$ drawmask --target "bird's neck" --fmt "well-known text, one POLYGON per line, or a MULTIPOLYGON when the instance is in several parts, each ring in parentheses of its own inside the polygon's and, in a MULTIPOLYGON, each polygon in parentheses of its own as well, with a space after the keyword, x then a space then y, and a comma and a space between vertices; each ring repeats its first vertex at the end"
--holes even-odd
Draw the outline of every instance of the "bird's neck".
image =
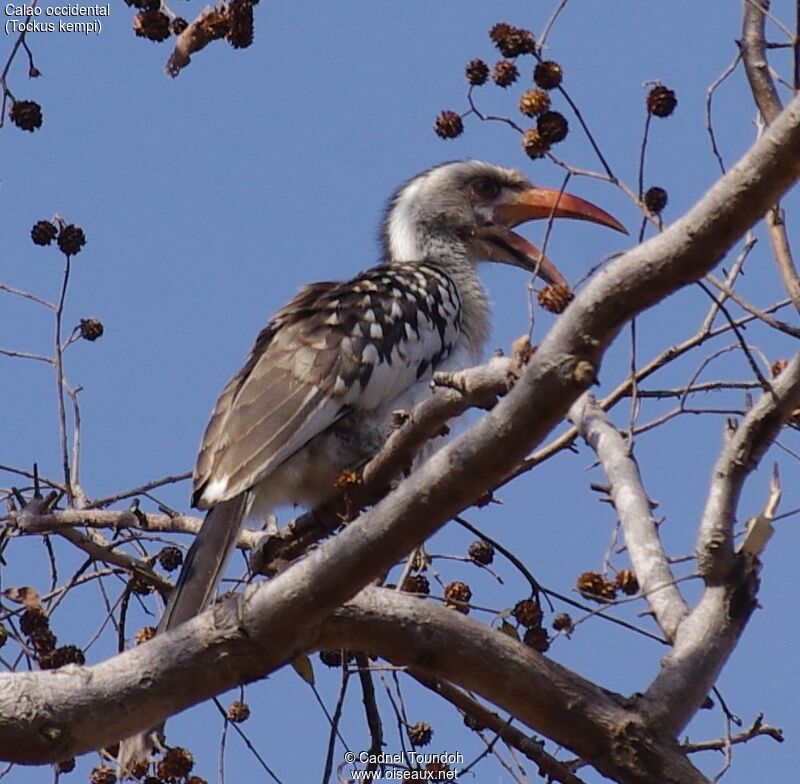
MULTIPOLYGON (((428 235, 423 243, 416 239, 409 240, 402 255, 390 252, 389 264, 417 263, 430 264, 444 272, 455 284, 461 301, 461 331, 465 347, 474 363, 480 362, 484 354, 485 345, 490 335, 490 306, 488 294, 476 271, 476 264, 468 257, 465 245, 453 237, 438 237, 434 235, 428 235)), ((389 251, 403 251, 403 243, 392 243, 389 251)))

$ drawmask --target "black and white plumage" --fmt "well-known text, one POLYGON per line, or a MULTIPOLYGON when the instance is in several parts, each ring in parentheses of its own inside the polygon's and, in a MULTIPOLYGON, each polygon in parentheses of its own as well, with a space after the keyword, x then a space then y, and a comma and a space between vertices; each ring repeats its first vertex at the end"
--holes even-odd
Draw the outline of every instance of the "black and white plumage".
POLYGON ((463 369, 480 361, 490 329, 489 299, 475 269, 479 261, 493 261, 522 267, 552 283, 566 282, 552 263, 510 228, 527 219, 571 216, 625 231, 615 219, 592 204, 557 191, 536 188, 518 171, 477 161, 463 161, 441 165, 412 178, 399 189, 388 206, 384 222, 384 261, 345 283, 319 283, 307 286, 276 314, 259 335, 247 361, 222 392, 205 433, 194 473, 193 504, 209 511, 159 627, 168 629, 194 615, 209 602, 244 517, 263 517, 282 504, 316 505, 334 496, 337 474, 374 454, 387 435, 393 410, 409 410, 429 393, 429 381, 435 371, 463 369))

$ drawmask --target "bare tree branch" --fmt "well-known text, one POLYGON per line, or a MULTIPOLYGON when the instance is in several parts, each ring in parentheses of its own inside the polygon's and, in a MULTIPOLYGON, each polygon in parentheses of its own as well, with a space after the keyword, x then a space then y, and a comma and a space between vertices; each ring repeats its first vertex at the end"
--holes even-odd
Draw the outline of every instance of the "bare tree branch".
POLYGON ((677 587, 658 534, 658 529, 651 513, 651 505, 635 460, 629 452, 626 441, 596 404, 589 394, 580 397, 570 410, 569 417, 588 444, 596 453, 608 478, 610 486, 609 493, 622 526, 626 545, 641 589, 658 623, 668 640, 673 640, 679 624, 690 611, 677 587))

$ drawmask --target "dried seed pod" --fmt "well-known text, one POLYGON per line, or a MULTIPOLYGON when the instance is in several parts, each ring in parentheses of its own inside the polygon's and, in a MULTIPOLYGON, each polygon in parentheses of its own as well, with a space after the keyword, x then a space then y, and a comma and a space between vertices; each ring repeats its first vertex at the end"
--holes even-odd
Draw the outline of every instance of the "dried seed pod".
POLYGON ((511 58, 526 54, 532 54, 535 50, 535 40, 532 32, 521 28, 511 27, 509 31, 496 42, 496 46, 504 57, 511 58))
POLYGON ((170 782, 183 779, 188 776, 192 769, 194 764, 193 756, 189 750, 181 747, 174 747, 167 750, 163 757, 156 765, 156 775, 160 778, 170 782))
POLYGON ((543 157, 550 149, 550 145, 543 140, 537 128, 530 128, 523 134, 522 141, 523 148, 525 152, 530 158, 535 159, 543 157))
POLYGON ((539 116, 537 122, 537 128, 543 141, 550 145, 558 143, 564 140, 568 133, 568 123, 565 117, 558 112, 552 111, 546 111, 539 116))
POLYGON ((495 65, 492 71, 492 80, 499 86, 505 88, 511 85, 517 80, 519 73, 517 66, 509 60, 500 60, 495 65))
POLYGON ((91 318, 86 319, 81 319, 79 329, 81 337, 86 340, 92 342, 96 340, 102 336, 104 332, 104 328, 102 322, 97 319, 91 318))
POLYGON ((145 596, 151 594, 154 590, 153 585, 141 576, 137 574, 135 574, 128 583, 131 593, 141 596, 145 596))
POLYGON ((513 609, 512 613, 515 619, 522 625, 529 628, 540 626, 543 618, 543 613, 539 604, 535 599, 526 599, 518 602, 513 609))
POLYGON ((632 570, 624 569, 617 572, 615 580, 616 587, 620 589, 625 594, 629 596, 636 594, 639 590, 639 584, 635 573, 632 570))
POLYGON ((9 119, 20 129, 32 132, 42 126, 42 112, 41 107, 36 101, 23 100, 13 101, 10 107, 9 114, 9 119))
POLYGON ((73 645, 64 645, 46 653, 42 653, 37 659, 39 665, 42 670, 47 670, 56 669, 70 664, 85 665, 85 658, 81 649, 73 645))
POLYGON ((403 582, 401 589, 402 591, 416 594, 429 595, 430 591, 430 587, 429 582, 426 576, 422 574, 408 574, 403 582))
POLYGON ((234 48, 248 48, 253 42, 254 35, 253 24, 253 5, 252 0, 231 0, 228 9, 228 14, 230 21, 230 30, 227 37, 229 41, 234 48))
POLYGON ((19 623, 22 633, 28 636, 36 631, 49 628, 49 619, 45 612, 39 607, 30 607, 24 611, 20 617, 19 623))
POLYGON ((616 588, 615 584, 609 581, 600 573, 589 571, 581 574, 577 581, 576 586, 578 590, 584 597, 595 600, 613 600, 616 596, 616 588))
POLYGON ((31 230, 31 237, 33 242, 38 245, 43 246, 51 244, 58 234, 58 228, 51 222, 46 220, 42 220, 35 223, 31 230))
POLYGON ((561 613, 556 615, 551 624, 553 629, 557 631, 563 631, 567 634, 572 631, 574 625, 570 615, 566 613, 561 613))
POLYGON ((445 588, 444 592, 445 606, 459 611, 465 614, 469 614, 469 602, 472 596, 471 590, 467 584, 461 581, 455 581, 448 584, 445 588))
POLYGON ((564 284, 547 285, 537 293, 537 297, 539 304, 545 309, 552 313, 559 314, 563 312, 574 297, 572 292, 568 285, 564 284))
POLYGON ((171 34, 171 27, 169 17, 161 11, 156 9, 150 9, 139 12, 134 18, 133 23, 133 28, 136 36, 143 37, 155 42, 160 42, 169 38, 171 34))
POLYGON ((429 744, 432 738, 433 732, 431 727, 428 723, 420 721, 409 727, 408 728, 408 737, 413 746, 424 746, 429 744))
POLYGON ((514 29, 512 25, 503 22, 498 22, 489 30, 489 37, 495 45, 499 45, 514 29))
POLYGON ((49 627, 34 629, 30 634, 28 638, 30 643, 38 655, 49 654, 55 649, 57 640, 56 635, 51 631, 49 627))
POLYGON ((648 189, 643 198, 645 205, 649 212, 655 215, 660 214, 666 206, 668 202, 668 196, 666 191, 662 187, 655 186, 648 189))
POLYGON ((541 627, 535 627, 527 630, 523 638, 523 643, 540 653, 544 653, 549 649, 550 645, 548 635, 545 629, 541 627))
POLYGON ((237 700, 230 704, 226 713, 228 720, 234 723, 241 723, 247 720, 250 716, 250 709, 247 703, 237 700))
POLYGON ((563 71, 561 67, 557 62, 551 60, 539 62, 534 68, 533 77, 535 83, 541 88, 545 90, 551 90, 556 88, 561 84, 563 77, 563 71))
POLYGON ((456 138, 463 133, 463 122, 461 116, 456 112, 449 110, 444 110, 438 116, 434 125, 434 129, 437 135, 444 139, 451 139, 456 138))
POLYGON ((154 638, 157 631, 156 627, 150 626, 146 626, 139 629, 136 633, 134 637, 135 644, 138 645, 142 644, 154 638))
POLYGON ((487 81, 489 74, 489 67, 482 59, 474 59, 466 65, 465 74, 467 81, 472 85, 478 86, 482 85, 487 81))
POLYGON ((649 113, 655 116, 662 118, 670 116, 677 106, 677 99, 674 91, 663 85, 657 85, 651 89, 647 97, 647 108, 649 113))
POLYGON ((74 224, 69 224, 61 228, 58 237, 57 243, 60 250, 67 255, 75 255, 80 252, 82 248, 86 243, 86 238, 82 229, 74 224))
POLYGON ((91 784, 116 784, 117 778, 115 768, 101 764, 92 769, 89 780, 91 784))
POLYGON ((550 106, 550 99, 548 93, 540 89, 531 89, 522 94, 519 101, 519 109, 522 114, 529 117, 534 117, 548 110, 550 106))
POLYGON ((487 565, 491 564, 494 558, 494 547, 490 542, 480 539, 470 543, 468 550, 468 554, 471 559, 478 564, 487 565))
POLYGON ((347 650, 320 650, 319 655, 320 661, 327 666, 336 668, 341 667, 343 663, 349 663, 353 658, 352 652, 347 650))
POLYGON ((183 555, 181 550, 175 546, 166 546, 159 551, 158 558, 159 563, 163 569, 169 572, 176 570, 183 564, 183 555))

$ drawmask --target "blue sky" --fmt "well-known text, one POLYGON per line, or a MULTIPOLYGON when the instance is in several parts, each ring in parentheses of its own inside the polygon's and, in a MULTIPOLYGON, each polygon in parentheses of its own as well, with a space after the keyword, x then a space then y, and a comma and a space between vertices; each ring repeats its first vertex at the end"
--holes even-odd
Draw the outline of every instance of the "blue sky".
MULTIPOLYGON (((132 36, 130 8, 115 3, 100 36, 42 33, 28 37, 42 78, 29 82, 23 57, 14 64, 8 82, 16 97, 42 103, 45 125, 33 135, 7 125, 0 134, 0 281, 54 299, 60 282, 61 256, 31 244, 30 225, 57 212, 84 228, 89 242, 75 261, 65 323, 94 315, 107 329, 99 342, 75 344, 66 355, 69 381, 82 385, 83 485, 93 498, 190 468, 212 403, 269 315, 306 282, 347 277, 379 259, 378 232, 383 206, 395 187, 412 174, 442 160, 475 157, 520 167, 536 181, 559 188, 564 173, 552 163, 525 159, 513 130, 468 117, 464 136, 444 143, 431 130, 440 109, 466 110, 465 63, 474 57, 497 60, 486 31, 499 20, 540 30, 554 4, 525 2, 298 2, 257 5, 255 46, 243 51, 212 44, 174 81, 162 72, 170 49, 132 36)), ((705 131, 706 90, 735 57, 740 10, 728 3, 601 3, 571 0, 551 33, 549 55, 563 64, 568 89, 617 175, 635 190, 647 81, 659 79, 678 92, 678 112, 651 128, 645 182, 668 189, 667 223, 698 199, 719 174, 705 131)), ((782 780, 798 769, 798 635, 794 579, 799 552, 796 518, 783 521, 765 556, 761 604, 719 684, 729 707, 748 724, 760 710, 787 733, 783 746, 761 738, 737 750, 728 781, 782 780)), ((543 585, 568 594, 579 572, 600 567, 613 529, 613 514, 587 486, 603 479, 586 448, 543 465, 499 493, 503 503, 467 517, 520 555, 543 585)), ((638 439, 636 452, 651 496, 660 502, 664 538, 673 554, 689 554, 724 422, 721 416, 683 418, 638 439)), ((247 688, 254 716, 244 727, 283 782, 319 781, 328 730, 309 689, 290 671, 247 688)), ((59 476, 53 379, 46 366, 0 357, 0 463, 26 467, 38 461, 43 474, 59 476)), ((572 641, 558 640, 550 655, 607 687, 629 694, 645 687, 657 669, 660 650, 605 623, 584 623, 572 641)), ((556 225, 547 250, 570 281, 634 241, 587 224, 556 225)), ((638 321, 639 362, 693 333, 708 300, 693 288, 638 321)), ((754 110, 740 70, 714 97, 715 129, 727 165, 755 139, 754 110)), ((518 270, 486 268, 483 275, 496 306, 493 346, 505 347, 528 328, 527 278, 518 270)), ((53 326, 43 311, 5 295, 0 300, 0 347, 48 353, 53 326)), ((197 752, 199 774, 216 781, 220 723, 213 710, 201 709, 171 723, 170 739, 197 752)), ((506 565, 498 565, 506 584, 456 563, 440 561, 444 582, 466 576, 480 605, 501 609, 522 598, 526 586, 506 565)), ((474 753, 478 747, 449 710, 408 689, 413 715, 435 726, 433 749, 474 753)), ((772 459, 782 463, 785 511, 800 507, 795 461, 775 449, 749 482, 740 509, 741 521, 764 504, 772 459)), ((609 209, 636 234, 639 212, 618 189, 596 179, 573 178, 568 189, 609 209)), ((40 543, 12 544, 2 584, 47 583, 46 560, 40 543)), ((760 306, 782 297, 762 231, 742 288, 760 306)), ((96 593, 87 588, 84 602, 60 618, 60 636, 84 645, 101 623, 96 593)), ((522 120, 515 103, 531 78, 527 67, 520 82, 505 91, 488 85, 475 94, 482 109, 522 120)), ((576 166, 599 170, 598 161, 562 100, 555 99, 573 130, 556 154, 576 166)), ((624 377, 631 358, 627 332, 610 353, 600 375, 604 395, 624 377)), ((228 781, 266 780, 236 738, 228 739, 228 781)), ((796 350, 789 340, 752 327, 746 337, 772 360, 796 350)), ((704 378, 750 378, 741 352, 717 359, 704 378)), ((433 553, 462 554, 471 538, 451 525, 430 546, 433 553)), ((367 736, 354 689, 345 727, 352 748, 364 748, 367 736)), ((692 738, 717 737, 724 728, 719 709, 702 713, 692 727, 692 738)), ((682 384, 706 353, 678 362, 650 387, 682 384)), ((178 509, 189 507, 185 483, 158 496, 178 509)), ((338 681, 317 667, 321 694, 331 708, 338 681)), ((504 781, 501 768, 484 762, 474 781, 504 781)), ((11 773, 14 782, 48 781, 50 774, 42 769, 11 773)), ((90 649, 90 662, 108 656, 115 642, 108 639, 90 649)), ((774 16, 791 22, 791 3, 773 2, 774 16)), ((722 758, 708 754, 696 761, 713 774, 722 758)), ((535 335, 542 336, 552 317, 538 313, 535 335)), ((625 403, 613 413, 621 427, 628 423, 625 403)), ((540 242, 544 227, 530 226, 525 235, 540 242)), ((786 433, 781 442, 797 450, 796 433, 786 433)), ((67 552, 63 573, 82 559, 67 552)), ((397 748, 391 720, 386 720, 391 751, 397 748)), ((3 61, 14 38, 0 41, 3 61)), ((200 4, 179 7, 191 19, 200 4)), ((788 73, 788 62, 775 54, 775 65, 788 73)), ((642 421, 661 409, 646 404, 642 421)), ((19 481, 0 473, 0 487, 19 481)), ((723 401, 741 407, 741 394, 723 401)))

